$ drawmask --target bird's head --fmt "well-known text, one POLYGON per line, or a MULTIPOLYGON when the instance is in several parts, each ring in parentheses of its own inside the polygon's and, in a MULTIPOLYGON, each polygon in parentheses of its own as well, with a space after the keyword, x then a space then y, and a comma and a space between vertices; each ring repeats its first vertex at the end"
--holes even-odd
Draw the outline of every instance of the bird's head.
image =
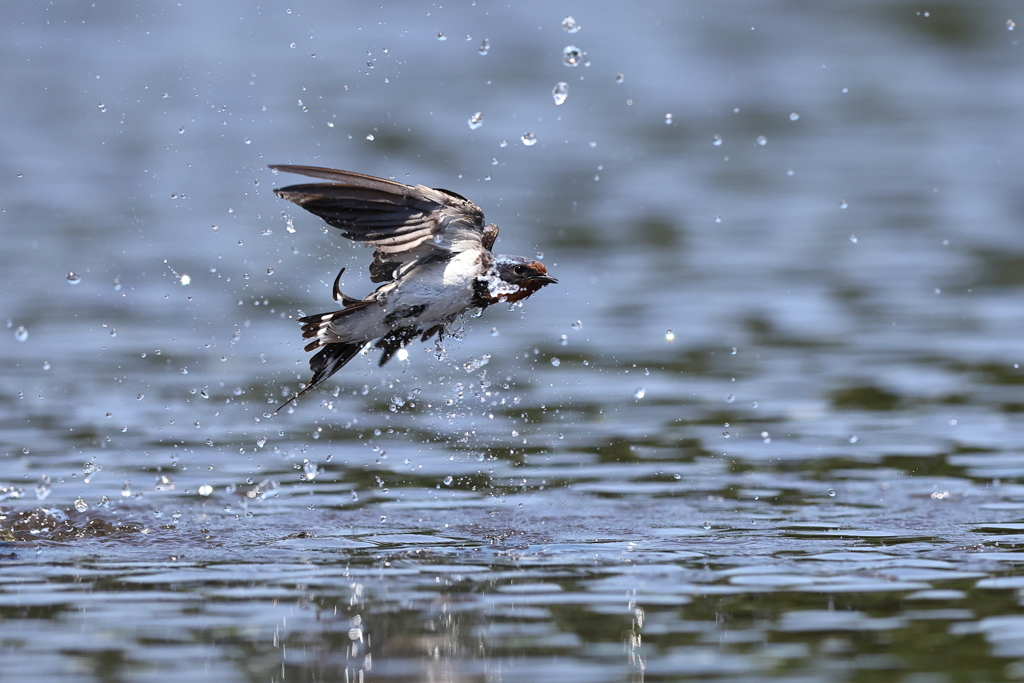
POLYGON ((501 282, 495 283, 498 287, 491 287, 493 297, 495 301, 502 300, 508 303, 513 303, 528 297, 546 285, 557 283, 557 280, 549 275, 544 264, 538 261, 524 257, 507 255, 497 255, 493 264, 493 271, 501 282))

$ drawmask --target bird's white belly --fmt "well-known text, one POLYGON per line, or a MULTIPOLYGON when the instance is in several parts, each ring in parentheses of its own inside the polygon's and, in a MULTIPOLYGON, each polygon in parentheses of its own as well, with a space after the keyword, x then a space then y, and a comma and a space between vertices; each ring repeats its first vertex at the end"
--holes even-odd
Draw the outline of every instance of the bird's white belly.
POLYGON ((411 273, 407 277, 388 298, 387 308, 397 310, 424 305, 428 306, 418 316, 410 317, 408 323, 427 326, 450 320, 470 307, 474 293, 474 283, 479 271, 479 252, 462 252, 445 262, 428 264, 411 273))

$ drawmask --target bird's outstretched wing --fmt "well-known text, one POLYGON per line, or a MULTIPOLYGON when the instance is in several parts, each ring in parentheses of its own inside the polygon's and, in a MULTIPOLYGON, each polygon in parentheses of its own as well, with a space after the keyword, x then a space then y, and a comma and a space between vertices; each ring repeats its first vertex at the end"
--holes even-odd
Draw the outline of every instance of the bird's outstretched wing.
POLYGON ((413 186, 352 172, 307 166, 271 165, 270 169, 320 178, 331 182, 294 185, 274 190, 277 196, 293 202, 320 217, 329 224, 342 230, 344 237, 376 247, 370 273, 372 282, 383 282, 395 279, 412 267, 430 260, 446 260, 455 254, 468 249, 492 248, 498 229, 495 224, 483 225, 483 211, 472 202, 453 192, 418 185, 413 186))

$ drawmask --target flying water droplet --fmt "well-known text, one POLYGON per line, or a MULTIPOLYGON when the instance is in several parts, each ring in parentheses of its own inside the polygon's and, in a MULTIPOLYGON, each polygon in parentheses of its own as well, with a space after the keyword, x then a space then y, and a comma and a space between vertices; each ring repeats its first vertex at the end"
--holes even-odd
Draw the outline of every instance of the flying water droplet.
POLYGON ((442 42, 447 40, 446 36, 443 32, 439 32, 437 35, 437 40, 442 42))
POLYGON ((574 34, 581 30, 582 26, 576 22, 576 20, 571 16, 567 16, 561 23, 562 28, 569 34, 574 34))
POLYGON ((577 320, 570 325, 571 329, 576 330, 578 331, 582 329, 583 325, 581 321, 577 320))
POLYGON ((77 273, 73 272, 69 272, 66 278, 69 284, 76 285, 80 283, 82 278, 77 273))
POLYGON ((845 199, 840 201, 839 208, 841 209, 845 209, 849 206, 846 200, 845 199))
POLYGON ((536 137, 532 132, 527 132, 521 136, 521 140, 524 146, 530 147, 535 145, 537 141, 536 137))
POLYGON ((319 472, 319 468, 315 462, 311 462, 308 460, 303 460, 303 471, 308 481, 313 481, 319 472))
POLYGON ((564 104, 568 97, 568 84, 565 82, 558 82, 554 87, 552 91, 552 95, 556 106, 564 104))
POLYGON ((555 357, 552 357, 550 361, 551 365, 554 367, 559 367, 561 362, 559 358, 555 357))
POLYGON ((450 475, 444 477, 443 482, 445 486, 451 486, 453 482, 453 477, 450 475))
POLYGON ((1013 31, 1014 30, 1016 25, 1013 19, 1008 19, 1006 23, 1006 26, 1009 31, 1013 31))
POLYGON ((834 497, 836 496, 836 492, 833 488, 829 488, 827 492, 828 496, 830 497, 834 497))
POLYGON ((858 436, 855 434, 851 434, 848 439, 848 443, 854 444, 858 442, 858 436))
POLYGON ((735 401, 735 397, 731 394, 728 394, 725 398, 725 402, 729 404, 733 403, 735 401))
POLYGON ((213 492, 213 487, 207 484, 205 484, 198 487, 198 495, 205 497, 210 496, 213 492))
POLYGON ((702 526, 705 530, 709 530, 711 527, 712 526, 710 522, 709 521, 705 521, 702 526))
POLYGON ((625 79, 624 74, 620 73, 616 75, 615 82, 618 83, 623 83, 625 79))
POLYGON ((89 506, 82 498, 77 498, 74 502, 74 506, 77 511, 81 513, 87 511, 89 506))
POLYGON ((471 116, 468 120, 468 125, 471 130, 475 130, 479 128, 483 125, 482 120, 483 116, 481 112, 478 111, 471 116))
POLYGON ((858 243, 858 239, 856 235, 852 234, 848 237, 852 243, 858 243))
POLYGON ((26 341, 29 335, 27 329, 23 326, 19 326, 16 330, 14 335, 16 340, 20 342, 26 341))
POLYGON ((723 140, 721 136, 716 134, 713 138, 713 145, 716 146, 721 146, 723 141, 723 140))
POLYGON ((759 146, 765 146, 767 143, 767 139, 766 137, 762 135, 757 137, 756 141, 759 146))
POLYGON ((636 400, 640 400, 644 398, 646 394, 645 388, 639 386, 635 391, 633 395, 636 400))
POLYGON ((673 121, 673 115, 670 113, 666 113, 665 116, 665 124, 668 125, 672 125, 673 121))
POLYGON ((799 120, 800 116, 798 112, 792 112, 789 116, 790 121, 795 121, 799 120))
POLYGON ((484 38, 478 49, 478 53, 482 56, 484 56, 488 54, 490 47, 489 39, 484 38))
POLYGON ((665 341, 668 342, 672 342, 674 341, 676 337, 673 331, 669 330, 667 330, 664 336, 665 341))
POLYGON ((577 67, 581 62, 585 60, 586 56, 579 48, 574 45, 569 45, 563 49, 563 61, 566 66, 571 67, 577 67))
POLYGON ((373 134, 367 134, 366 139, 366 140, 370 141, 374 141, 375 138, 373 134))
POLYGON ((89 462, 84 464, 82 468, 84 477, 83 478, 84 483, 88 484, 96 473, 102 470, 103 467, 93 462, 89 462))

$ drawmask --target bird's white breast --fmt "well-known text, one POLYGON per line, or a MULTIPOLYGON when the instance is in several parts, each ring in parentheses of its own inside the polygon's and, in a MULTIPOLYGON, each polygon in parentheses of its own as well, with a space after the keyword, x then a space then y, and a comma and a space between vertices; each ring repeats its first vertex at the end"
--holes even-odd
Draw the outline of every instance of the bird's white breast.
POLYGON ((422 305, 428 306, 422 313, 409 321, 426 326, 447 321, 468 309, 473 299, 474 283, 479 272, 479 252, 471 251, 456 254, 448 261, 428 263, 409 272, 387 296, 386 309, 395 310, 422 305))
POLYGON ((443 275, 443 287, 467 287, 472 289, 472 284, 479 273, 480 267, 480 252, 473 250, 458 253, 445 263, 443 275))

